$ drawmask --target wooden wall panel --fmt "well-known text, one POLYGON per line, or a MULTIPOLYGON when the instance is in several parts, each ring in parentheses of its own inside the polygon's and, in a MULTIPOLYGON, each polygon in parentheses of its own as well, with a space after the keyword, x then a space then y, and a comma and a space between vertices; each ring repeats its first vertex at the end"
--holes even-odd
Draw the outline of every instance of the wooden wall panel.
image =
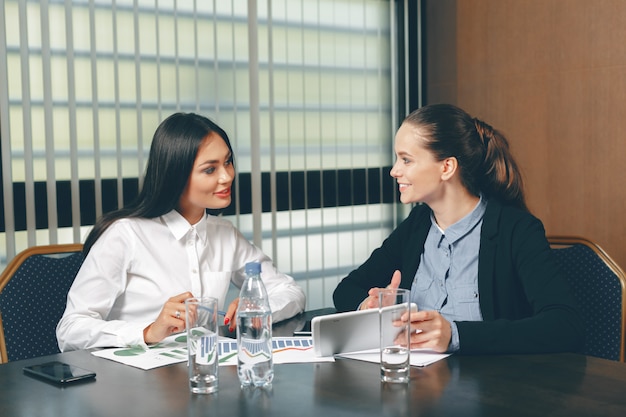
POLYGON ((452 102, 504 132, 524 172, 528 202, 533 213, 543 220, 548 234, 571 234, 585 236, 598 242, 622 267, 626 268, 626 67, 626 0, 471 0, 445 1, 425 0, 426 56, 425 103, 452 102), (454 39, 449 39, 448 29, 454 25, 454 39), (450 65, 455 67, 444 72, 432 72, 450 65), (442 45, 437 39, 448 39, 442 45))

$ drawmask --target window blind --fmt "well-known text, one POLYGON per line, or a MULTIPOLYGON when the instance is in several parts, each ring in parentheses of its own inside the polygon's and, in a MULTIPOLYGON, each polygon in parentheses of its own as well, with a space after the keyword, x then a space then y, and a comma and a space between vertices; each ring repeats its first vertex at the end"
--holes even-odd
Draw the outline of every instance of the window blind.
POLYGON ((29 246, 82 241, 98 216, 131 201, 140 188, 152 134, 160 121, 175 111, 197 112, 212 118, 228 132, 234 147, 238 176, 233 204, 223 215, 274 259, 280 269, 294 276, 306 289, 310 309, 333 304, 330 295, 339 279, 363 261, 393 228, 396 215, 394 185, 387 172, 393 161, 392 139, 399 117, 394 103, 397 84, 395 1, 380 0, 112 0, 0 0, 0 63, 0 118, 3 214, 0 226, 0 264, 9 261, 17 252, 29 246))

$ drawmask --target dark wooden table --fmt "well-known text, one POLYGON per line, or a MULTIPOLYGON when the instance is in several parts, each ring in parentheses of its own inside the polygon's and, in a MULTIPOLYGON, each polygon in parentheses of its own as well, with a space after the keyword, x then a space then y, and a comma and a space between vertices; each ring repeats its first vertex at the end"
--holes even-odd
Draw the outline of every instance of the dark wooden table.
POLYGON ((283 364, 275 366, 275 380, 271 390, 242 390, 239 386, 235 367, 221 367, 219 393, 209 395, 193 395, 189 393, 185 363, 145 371, 91 355, 89 351, 77 351, 41 358, 12 362, 0 366, 0 417, 72 416, 257 416, 270 415, 327 417, 332 416, 543 416, 626 416, 626 364, 572 354, 495 356, 453 356, 424 368, 412 368, 410 383, 405 386, 379 383, 379 367, 374 364, 345 359, 330 363, 283 364), (23 375, 22 366, 57 359, 97 372, 97 380, 63 388, 23 375))
MULTIPOLYGON (((467 417, 556 416, 626 416, 626 364, 574 354, 489 356, 453 356, 423 368, 412 368, 410 383, 406 385, 383 384, 379 380, 379 365, 342 358, 333 363, 276 364, 274 382, 271 390, 240 389, 235 366, 220 367, 218 393, 208 395, 194 395, 189 393, 186 364, 182 363, 146 371, 94 356, 88 351, 75 351, 0 365, 0 417, 84 417, 89 416, 116 417, 143 416, 150 417, 173 416, 312 416, 319 417, 352 416, 459 416, 467 417), (23 375, 22 367, 55 359, 97 372, 95 381, 60 387, 23 375)), ((285 336, 306 328, 311 317, 333 311, 320 310, 310 312, 275 326, 274 335, 285 336)))

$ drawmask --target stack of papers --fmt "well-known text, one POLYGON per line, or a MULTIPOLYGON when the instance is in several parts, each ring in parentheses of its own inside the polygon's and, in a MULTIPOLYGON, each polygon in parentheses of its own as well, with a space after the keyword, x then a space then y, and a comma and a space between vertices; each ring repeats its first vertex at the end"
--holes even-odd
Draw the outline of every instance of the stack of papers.
MULTIPOLYGON (((188 352, 185 333, 171 336, 161 342, 146 349, 142 347, 112 348, 93 351, 93 355, 125 364, 145 370, 187 361, 188 352)), ((314 362, 333 362, 335 357, 318 357, 314 354, 312 337, 277 337, 272 339, 273 351, 273 360, 275 364, 314 362)), ((220 366, 237 365, 237 343, 235 339, 221 337, 218 342, 218 354, 220 366)), ((410 361, 411 366, 425 366, 445 358, 451 354, 436 353, 430 350, 411 350, 410 361)), ((378 349, 339 354, 337 357, 380 363, 380 354, 378 349)))
MULTIPOLYGON (((171 335, 161 342, 146 349, 142 347, 112 348, 93 351, 93 355, 125 364, 145 370, 187 361, 188 357, 186 334, 171 335)), ((311 337, 278 337, 272 339, 273 349, 273 360, 275 364, 288 363, 315 362, 334 362, 334 357, 315 357, 313 350, 313 342, 311 337)), ((218 345, 219 365, 224 366, 237 364, 237 341, 230 338, 219 338, 218 345)))

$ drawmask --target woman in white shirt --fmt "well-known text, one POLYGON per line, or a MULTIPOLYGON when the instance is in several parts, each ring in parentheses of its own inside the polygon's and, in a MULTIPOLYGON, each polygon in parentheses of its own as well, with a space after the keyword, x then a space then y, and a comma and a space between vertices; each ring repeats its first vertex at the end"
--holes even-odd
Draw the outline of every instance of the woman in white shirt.
MULTIPOLYGON (((85 260, 69 292, 65 312, 57 326, 57 339, 61 351, 102 347, 144 346, 155 343, 185 328, 184 300, 190 297, 216 297, 222 310, 230 283, 240 286, 243 282, 245 263, 259 260, 262 264, 262 278, 267 289, 275 323, 300 313, 305 307, 305 294, 291 277, 276 270, 271 259, 249 241, 227 220, 208 214, 206 209, 223 209, 231 203, 231 186, 235 176, 232 147, 226 133, 208 118, 195 114, 176 113, 164 120, 154 134, 142 189, 134 203, 128 207, 104 215, 89 234, 84 245, 85 260)), ((223 323, 234 327, 234 317, 238 303, 237 298, 228 307, 223 323)))

